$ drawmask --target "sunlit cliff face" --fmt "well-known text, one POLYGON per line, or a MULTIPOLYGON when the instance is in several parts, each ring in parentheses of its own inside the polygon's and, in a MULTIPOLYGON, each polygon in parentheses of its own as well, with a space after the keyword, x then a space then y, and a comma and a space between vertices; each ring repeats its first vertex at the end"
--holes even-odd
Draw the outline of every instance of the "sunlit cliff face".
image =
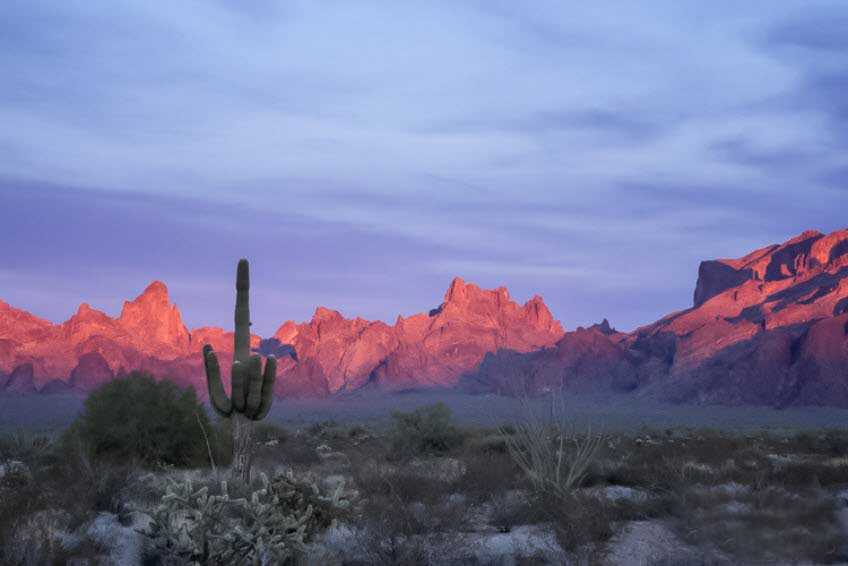
MULTIPOLYGON (((388 389, 412 386, 455 386, 461 374, 475 367, 486 353, 502 347, 524 352, 554 344, 563 335, 563 330, 538 295, 522 306, 512 301, 504 287, 489 292, 455 277, 438 309, 408 317, 399 316, 395 325, 343 317, 338 311, 319 306, 308 323, 284 322, 270 341, 263 342, 259 336, 252 336, 252 348, 270 348, 269 353, 281 354, 281 370, 284 374, 278 393, 322 395, 360 388, 371 380, 388 389)), ((135 300, 125 302, 119 316, 114 318, 83 303, 69 320, 57 326, 3 303, 0 313, 0 337, 7 346, 0 361, 0 370, 10 375, 17 371, 14 388, 24 390, 38 390, 57 380, 86 391, 128 369, 145 368, 193 385, 204 391, 199 352, 209 342, 226 362, 232 355, 233 334, 216 327, 201 327, 190 332, 183 323, 179 309, 171 301, 165 284, 155 280, 135 300)))

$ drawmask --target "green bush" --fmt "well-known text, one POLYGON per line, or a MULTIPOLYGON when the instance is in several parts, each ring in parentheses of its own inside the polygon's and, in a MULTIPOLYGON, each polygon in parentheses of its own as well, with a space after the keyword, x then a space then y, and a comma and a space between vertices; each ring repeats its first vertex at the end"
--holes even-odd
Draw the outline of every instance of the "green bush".
POLYGON ((203 407, 192 388, 182 389, 168 380, 156 381, 151 375, 135 371, 127 376, 112 381, 95 390, 86 400, 83 412, 66 434, 65 442, 80 442, 95 458, 152 465, 162 464, 191 467, 208 464, 207 447, 204 430, 213 444, 216 440, 203 407))
POLYGON ((397 454, 416 454, 448 451, 463 443, 463 435, 453 423, 451 409, 440 402, 419 408, 408 413, 397 411, 393 413, 392 450, 397 454))

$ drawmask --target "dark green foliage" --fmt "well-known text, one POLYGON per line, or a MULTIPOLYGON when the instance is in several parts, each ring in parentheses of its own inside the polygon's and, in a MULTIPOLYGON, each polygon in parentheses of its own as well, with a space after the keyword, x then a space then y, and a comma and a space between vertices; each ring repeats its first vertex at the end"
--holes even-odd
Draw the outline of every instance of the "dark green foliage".
POLYGON ((207 464, 206 442, 201 427, 210 432, 209 421, 192 388, 182 389, 168 380, 156 381, 151 375, 141 372, 133 372, 127 376, 107 383, 92 393, 86 401, 83 413, 72 426, 68 436, 75 434, 95 458, 125 462, 136 461, 143 465, 168 464, 178 466, 198 466, 207 464))
POLYGON ((407 413, 397 411, 393 413, 392 449, 396 454, 409 455, 437 452, 447 452, 463 443, 463 435, 453 423, 451 409, 441 402, 419 408, 407 413))

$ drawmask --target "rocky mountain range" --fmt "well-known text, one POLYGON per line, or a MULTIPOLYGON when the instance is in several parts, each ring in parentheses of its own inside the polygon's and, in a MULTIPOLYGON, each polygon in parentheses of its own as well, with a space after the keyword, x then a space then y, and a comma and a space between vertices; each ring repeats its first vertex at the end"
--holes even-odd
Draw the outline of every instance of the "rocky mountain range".
MULTIPOLYGON (((281 358, 276 393, 281 396, 324 396, 365 389, 460 388, 472 392, 530 395, 561 388, 573 391, 625 391, 680 402, 774 405, 848 405, 848 229, 826 235, 810 230, 782 244, 769 246, 737 259, 702 261, 691 307, 629 333, 618 332, 606 322, 566 333, 538 295, 520 306, 504 288, 484 290, 457 277, 451 283, 441 304, 431 311, 396 320, 394 324, 343 317, 339 312, 319 306, 308 323, 284 322, 271 338, 252 337, 254 350, 281 358)), ((140 368, 206 393, 200 354, 203 344, 212 344, 225 364, 230 364, 233 334, 212 326, 188 330, 162 282, 153 282, 134 300, 125 302, 120 315, 114 318, 83 303, 69 320, 57 325, 0 301, 0 390, 6 393, 86 392, 124 372, 140 368)))
POLYGON ((755 251, 741 258, 702 261, 691 308, 671 314, 656 322, 626 334, 613 331, 607 324, 569 332, 555 346, 528 353, 501 351, 487 354, 479 368, 465 377, 464 387, 474 391, 495 391, 514 394, 534 393, 560 387, 576 391, 606 389, 641 392, 676 402, 773 405, 823 405, 848 406, 848 229, 826 235, 810 230, 780 245, 772 245, 755 251))

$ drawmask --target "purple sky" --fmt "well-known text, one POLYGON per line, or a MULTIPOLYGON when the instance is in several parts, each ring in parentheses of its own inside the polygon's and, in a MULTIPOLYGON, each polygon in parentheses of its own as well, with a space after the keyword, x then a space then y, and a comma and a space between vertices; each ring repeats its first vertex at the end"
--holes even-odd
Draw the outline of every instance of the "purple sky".
POLYGON ((435 307, 455 274, 486 287, 505 284, 521 302, 538 292, 568 329, 607 318, 625 330, 689 305, 700 259, 737 256, 812 228, 828 231, 848 225, 848 5, 841 1, 593 2, 591 9, 534 1, 532 8, 512 2, 250 2, 99 2, 42 2, 34 0, 4 6, 0 34, 0 298, 41 316, 61 322, 84 300, 113 315, 153 279, 166 281, 189 326, 231 324, 234 262, 243 255, 253 260, 255 329, 268 336, 284 319, 307 320, 317 304, 339 309, 346 315, 387 320, 435 307))

